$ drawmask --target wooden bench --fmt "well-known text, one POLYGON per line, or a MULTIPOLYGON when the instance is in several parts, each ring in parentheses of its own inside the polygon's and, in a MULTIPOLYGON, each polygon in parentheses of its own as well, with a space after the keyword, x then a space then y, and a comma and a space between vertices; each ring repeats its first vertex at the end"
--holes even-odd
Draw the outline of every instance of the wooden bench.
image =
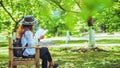
POLYGON ((10 37, 9 42, 9 68, 17 68, 18 65, 35 65, 35 68, 39 68, 40 64, 39 59, 40 54, 39 51, 40 53, 39 48, 41 47, 13 47, 12 43, 12 39, 10 37), (36 50, 35 58, 26 58, 18 57, 14 57, 13 53, 13 49, 20 49, 21 48, 35 48, 36 50))

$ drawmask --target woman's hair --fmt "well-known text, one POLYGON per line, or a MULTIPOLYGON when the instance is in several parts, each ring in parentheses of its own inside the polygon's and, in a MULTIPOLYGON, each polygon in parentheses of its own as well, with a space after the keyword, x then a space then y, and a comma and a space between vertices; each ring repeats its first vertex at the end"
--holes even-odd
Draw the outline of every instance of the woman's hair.
POLYGON ((35 32, 33 30, 33 26, 23 25, 22 25, 17 29, 16 38, 21 38, 23 34, 23 31, 25 27, 29 28, 32 33, 35 32))

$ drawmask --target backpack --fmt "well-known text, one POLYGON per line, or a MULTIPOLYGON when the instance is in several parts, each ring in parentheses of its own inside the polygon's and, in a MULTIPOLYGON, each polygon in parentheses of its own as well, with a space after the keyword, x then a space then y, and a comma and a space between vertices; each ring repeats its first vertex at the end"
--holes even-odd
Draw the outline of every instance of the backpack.
MULTIPOLYGON (((23 56, 23 52, 24 52, 26 48, 22 49, 13 49, 13 53, 15 57, 22 57, 23 56)), ((17 37, 17 39, 13 41, 13 47, 22 47, 21 40, 22 39, 18 39, 17 37)), ((24 45, 27 46, 27 45, 28 44, 24 45)))

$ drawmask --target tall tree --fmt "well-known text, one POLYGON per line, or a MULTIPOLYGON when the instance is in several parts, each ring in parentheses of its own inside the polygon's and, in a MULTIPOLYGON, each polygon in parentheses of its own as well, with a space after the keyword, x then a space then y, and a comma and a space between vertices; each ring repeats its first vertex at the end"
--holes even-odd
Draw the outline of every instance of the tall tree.
POLYGON ((86 19, 87 22, 90 30, 89 31, 89 47, 93 47, 92 48, 96 47, 95 42, 95 32, 93 28, 94 23, 93 25, 94 21, 94 20, 93 16, 97 14, 95 13, 99 13, 98 12, 103 10, 105 8, 111 7, 113 5, 113 1, 111 0, 105 0, 107 1, 99 0, 83 0, 83 4, 81 9, 82 13, 82 17, 83 15, 85 20, 86 19))

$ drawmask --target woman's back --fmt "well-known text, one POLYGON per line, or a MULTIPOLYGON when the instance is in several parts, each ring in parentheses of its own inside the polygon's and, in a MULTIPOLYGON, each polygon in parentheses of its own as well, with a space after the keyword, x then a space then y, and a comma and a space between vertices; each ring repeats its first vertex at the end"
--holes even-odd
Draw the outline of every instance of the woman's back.
MULTIPOLYGON (((27 47, 33 47, 35 43, 35 39, 34 39, 31 31, 29 30, 25 31, 25 32, 22 36, 21 41, 22 47, 26 47, 24 46, 27 45, 27 47)), ((33 55, 35 54, 35 49, 33 48, 26 48, 24 52, 23 53, 24 56, 33 55)))

